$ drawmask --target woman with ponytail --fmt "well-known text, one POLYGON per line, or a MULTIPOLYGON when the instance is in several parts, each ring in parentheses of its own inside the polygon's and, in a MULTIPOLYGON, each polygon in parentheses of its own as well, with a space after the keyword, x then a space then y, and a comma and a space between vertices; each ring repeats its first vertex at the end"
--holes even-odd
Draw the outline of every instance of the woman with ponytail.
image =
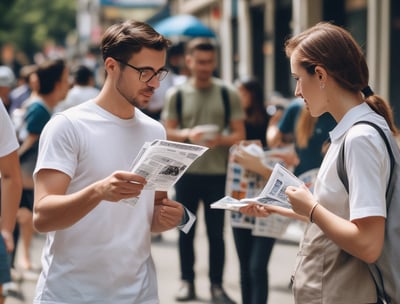
POLYGON ((273 207, 261 207, 254 205, 240 209, 245 214, 266 216, 270 213, 276 212, 287 216, 302 217, 309 221, 298 254, 293 281, 293 290, 296 303, 312 304, 317 303, 378 303, 378 298, 375 283, 369 271, 368 264, 373 263, 380 257, 383 247, 385 231, 386 205, 385 195, 390 175, 390 158, 383 139, 376 129, 366 124, 353 125, 359 121, 371 121, 389 135, 396 135, 397 131, 389 104, 374 93, 369 84, 369 74, 367 65, 361 49, 350 34, 342 28, 329 23, 320 23, 289 39, 285 45, 286 54, 290 59, 291 71, 296 83, 295 95, 304 99, 307 108, 313 117, 318 117, 327 112, 331 114, 338 124, 330 133, 331 143, 320 168, 313 194, 305 187, 287 187, 286 192, 293 209, 288 211, 273 207), (349 185, 347 192, 338 175, 337 166, 339 151, 345 140, 344 156, 349 185))

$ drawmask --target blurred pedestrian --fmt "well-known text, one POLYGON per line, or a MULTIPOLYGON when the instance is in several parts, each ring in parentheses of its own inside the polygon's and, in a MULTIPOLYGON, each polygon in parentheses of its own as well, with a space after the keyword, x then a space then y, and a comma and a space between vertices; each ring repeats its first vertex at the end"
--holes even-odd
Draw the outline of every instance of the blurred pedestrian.
POLYGON ((43 269, 38 281, 34 303, 159 303, 155 268, 151 255, 151 232, 160 232, 182 225, 181 229, 190 228, 190 221, 186 223, 186 213, 182 204, 168 199, 166 192, 143 189, 147 179, 131 172, 131 165, 144 143, 158 139, 165 139, 165 130, 162 125, 141 112, 168 72, 164 67, 167 48, 170 42, 145 23, 130 20, 110 26, 103 35, 101 45, 102 54, 107 75, 105 82, 98 96, 79 105, 55 114, 41 134, 38 159, 34 174, 35 182, 34 224, 38 231, 48 233, 42 260, 43 269), (134 207, 119 201, 138 196, 138 201, 134 207))
POLYGON ((10 268, 11 268, 9 256, 14 249, 15 245, 13 238, 13 232, 16 221, 16 216, 21 196, 22 186, 22 182, 17 150, 19 146, 17 139, 15 135, 15 131, 4 105, 0 98, 0 182, 0 227, 1 231, 0 238, 0 304, 4 303, 3 285, 11 281, 10 268))
MULTIPOLYGON (((305 187, 287 187, 286 192, 294 211, 277 207, 254 208, 254 205, 240 209, 249 214, 276 212, 286 215, 301 217, 309 221, 302 241, 293 282, 293 290, 296 303, 379 303, 375 283, 368 266, 379 258, 383 247, 385 231, 386 205, 385 196, 390 173, 390 157, 381 136, 373 127, 363 124, 352 127, 355 122, 365 120, 375 123, 387 134, 398 132, 393 120, 393 114, 387 102, 375 95, 369 86, 368 68, 361 49, 349 32, 338 26, 328 23, 320 23, 286 41, 285 47, 287 55, 290 59, 292 74, 296 81, 295 95, 303 98, 311 115, 316 118, 326 112, 330 112, 338 123, 334 130, 330 132, 331 143, 319 171, 313 194, 305 187), (340 149, 344 140, 346 141, 345 157, 347 174, 351 176, 348 193, 338 175, 337 162, 340 149)), ((398 303, 398 299, 391 299, 394 303, 398 303)))
POLYGON ((294 145, 294 151, 291 153, 283 153, 279 156, 284 159, 288 167, 292 167, 295 175, 298 176, 310 170, 319 168, 324 157, 329 140, 329 132, 337 125, 331 114, 325 113, 319 117, 312 117, 306 107, 302 98, 295 98, 284 111, 282 116, 278 123, 269 127, 267 139, 269 147, 273 148, 284 147, 288 145, 294 145))
MULTIPOLYGON (((16 243, 21 235, 22 241, 22 251, 20 264, 24 276, 37 279, 37 274, 31 273, 39 267, 32 264, 30 254, 31 241, 34 232, 33 225, 33 202, 34 198, 32 177, 38 153, 38 146, 39 138, 44 127, 50 119, 54 108, 59 102, 65 98, 68 88, 68 68, 64 60, 60 59, 48 60, 38 65, 36 72, 39 80, 39 89, 37 98, 27 107, 24 116, 22 126, 17 130, 19 140, 21 145, 18 151, 21 166, 23 186, 22 195, 18 212, 18 222, 19 234, 16 235, 16 243)), ((16 268, 15 258, 16 250, 13 251, 13 264, 16 268)))
MULTIPOLYGON (((233 234, 240 267, 240 280, 242 304, 262 304, 268 303, 268 292, 269 288, 268 271, 268 265, 275 241, 275 238, 265 236, 253 235, 253 228, 249 224, 245 227, 235 227, 233 222, 233 234)), ((245 122, 246 132, 246 139, 259 141, 263 149, 267 149, 266 134, 270 118, 266 111, 264 103, 264 98, 263 89, 259 81, 255 78, 250 78, 246 77, 236 81, 243 108, 246 114, 245 122)), ((232 217, 238 216, 232 212, 232 217)))
POLYGON ((12 117, 14 111, 21 108, 24 102, 31 96, 32 90, 29 84, 29 79, 32 73, 34 73, 36 69, 36 65, 26 65, 21 68, 19 76, 17 86, 11 91, 9 96, 10 98, 10 106, 9 113, 12 117))
POLYGON ((99 90, 95 86, 94 72, 88 67, 84 65, 79 65, 72 70, 73 83, 72 86, 68 92, 66 98, 57 105, 54 112, 62 111, 71 107, 82 103, 90 99, 95 98, 99 94, 99 90))
POLYGON ((160 87, 156 90, 154 94, 151 98, 144 112, 151 117, 157 120, 161 120, 161 114, 165 101, 166 97, 166 93, 171 87, 176 86, 182 83, 186 80, 186 75, 176 74, 174 70, 170 65, 171 56, 175 56, 174 50, 175 46, 172 46, 167 53, 167 60, 168 64, 167 65, 169 72, 164 80, 160 83, 160 87))
MULTIPOLYGON (((196 38, 188 42, 186 58, 186 63, 191 75, 186 82, 168 91, 166 102, 162 115, 169 139, 177 141, 204 145, 211 148, 197 160, 191 166, 175 186, 176 199, 184 203, 192 213, 197 213, 200 201, 204 202, 204 210, 209 246, 209 273, 210 287, 213 303, 234 303, 223 289, 223 273, 225 260, 224 225, 224 210, 212 210, 209 205, 224 196, 227 164, 229 147, 235 143, 245 138, 244 115, 237 92, 213 76, 217 63, 217 50, 215 45, 212 41, 202 38, 196 38), (204 124, 208 130, 211 125, 214 130, 208 134, 204 130, 204 124)), ((175 300, 182 301, 188 301, 196 298, 195 285, 195 274, 194 270, 195 258, 194 246, 195 230, 193 229, 187 234, 179 233, 179 251, 182 283, 175 300)))
POLYGON ((10 97, 9 95, 12 89, 14 88, 15 84, 15 75, 13 71, 7 66, 2 65, 4 66, 0 66, 0 98, 8 113, 9 113, 10 105, 10 97))

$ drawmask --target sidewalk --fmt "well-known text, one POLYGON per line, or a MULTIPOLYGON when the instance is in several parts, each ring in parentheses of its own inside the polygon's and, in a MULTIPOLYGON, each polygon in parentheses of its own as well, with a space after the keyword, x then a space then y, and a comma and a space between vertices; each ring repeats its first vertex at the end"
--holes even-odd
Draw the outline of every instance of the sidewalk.
MULTIPOLYGON (((198 297, 197 301, 183 302, 176 302, 173 297, 180 285, 179 274, 179 262, 177 244, 178 232, 173 230, 163 233, 161 241, 153 243, 152 252, 158 275, 160 302, 162 304, 174 304, 178 303, 199 304, 209 303, 210 298, 208 276, 208 246, 204 224, 201 214, 199 212, 198 226, 196 232, 196 274, 197 278, 196 283, 196 289, 198 297)), ((298 246, 298 244, 277 242, 273 250, 269 268, 270 284, 269 304, 293 304, 294 300, 288 286, 298 246)), ((240 296, 240 290, 238 262, 228 218, 226 224, 226 260, 224 278, 224 287, 226 291, 238 304, 241 303, 240 296)), ((35 281, 28 281, 24 280, 20 286, 25 297, 25 301, 21 301, 11 297, 6 298, 5 304, 19 304, 32 303, 35 285, 35 281)), ((39 262, 41 251, 44 241, 44 236, 34 236, 33 245, 33 262, 39 262)))

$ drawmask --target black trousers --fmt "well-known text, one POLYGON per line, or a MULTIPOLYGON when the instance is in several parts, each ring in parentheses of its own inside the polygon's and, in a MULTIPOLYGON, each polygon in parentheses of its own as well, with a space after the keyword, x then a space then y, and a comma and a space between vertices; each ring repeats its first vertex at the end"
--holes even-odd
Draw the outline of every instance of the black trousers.
MULTIPOLYGON (((226 175, 202 175, 186 174, 175 184, 176 196, 176 200, 184 205, 192 212, 196 215, 201 201, 204 203, 204 216, 209 246, 209 253, 208 257, 209 265, 209 278, 211 284, 222 284, 223 273, 225 258, 224 227, 224 219, 225 215, 224 210, 214 209, 210 209, 210 204, 222 198, 225 192, 225 185, 226 175)), ((194 282, 195 278, 194 268, 195 260, 194 243, 195 237, 196 223, 187 234, 180 232, 179 239, 179 249, 181 273, 181 279, 190 282, 194 282)))

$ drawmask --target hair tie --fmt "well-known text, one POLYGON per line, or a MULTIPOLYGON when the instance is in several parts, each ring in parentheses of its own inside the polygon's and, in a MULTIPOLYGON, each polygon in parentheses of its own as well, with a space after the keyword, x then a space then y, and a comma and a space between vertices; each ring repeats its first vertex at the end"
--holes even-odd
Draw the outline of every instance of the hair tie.
POLYGON ((361 91, 365 97, 365 98, 369 98, 367 97, 374 95, 374 93, 368 84, 366 87, 361 90, 361 91))

